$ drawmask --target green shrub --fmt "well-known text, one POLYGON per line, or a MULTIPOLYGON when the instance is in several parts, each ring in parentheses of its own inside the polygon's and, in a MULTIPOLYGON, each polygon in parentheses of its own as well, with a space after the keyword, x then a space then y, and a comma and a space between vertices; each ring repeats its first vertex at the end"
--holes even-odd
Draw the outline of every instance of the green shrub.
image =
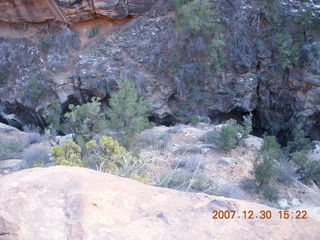
POLYGON ((222 127, 220 132, 219 134, 218 141, 221 148, 226 151, 229 151, 235 147, 237 143, 237 135, 238 131, 237 130, 234 126, 230 125, 227 125, 222 127))
POLYGON ((187 187, 189 184, 190 180, 192 176, 191 173, 187 172, 183 170, 179 169, 180 170, 173 170, 169 172, 162 175, 158 184, 159 186, 164 187, 176 189, 180 189, 180 190, 187 187))
POLYGON ((249 115, 247 115, 243 116, 243 121, 241 131, 240 131, 244 139, 248 138, 251 133, 253 129, 252 122, 252 118, 253 116, 251 112, 249 115))
POLYGON ((136 89, 133 83, 130 79, 125 79, 119 80, 117 82, 118 91, 111 93, 111 97, 109 101, 110 108, 105 112, 109 120, 107 124, 109 129, 117 131, 117 139, 120 143, 122 145, 128 149, 132 149, 134 144, 134 137, 142 131, 152 125, 147 118, 147 114, 149 110, 149 103, 145 100, 139 97, 136 89))
POLYGON ((200 140, 208 144, 212 144, 221 149, 226 150, 224 151, 229 151, 235 147, 237 145, 238 141, 237 137, 238 133, 242 131, 242 126, 238 125, 236 121, 237 120, 231 119, 226 122, 224 126, 222 126, 220 131, 210 131, 200 138, 200 140))
POLYGON ((13 158, 20 158, 21 156, 21 154, 25 146, 25 144, 19 141, 15 140, 0 140, 0 160, 8 159, 13 158))
POLYGON ((75 106, 71 104, 69 107, 70 112, 64 114, 65 121, 64 125, 64 129, 74 134, 77 143, 81 145, 81 147, 85 147, 85 142, 93 138, 97 134, 102 133, 105 125, 105 119, 104 115, 100 110, 101 103, 99 98, 92 98, 90 102, 81 105, 75 106))
POLYGON ((191 185, 192 189, 193 189, 198 192, 205 192, 210 193, 212 192, 214 188, 214 184, 212 180, 206 174, 202 173, 201 173, 196 176, 196 177, 192 182, 191 180, 191 185))
POLYGON ((43 82, 38 79, 38 78, 34 76, 35 77, 30 78, 28 82, 28 89, 30 94, 32 98, 37 98, 35 99, 42 97, 45 93, 45 88, 43 82))
POLYGON ((269 186, 271 185, 264 187, 262 190, 263 196, 268 200, 272 202, 276 202, 279 198, 279 192, 277 188, 273 186, 269 186))
POLYGON ((55 165, 77 166, 83 166, 86 165, 82 162, 81 157, 81 151, 82 153, 81 147, 71 140, 70 139, 67 143, 61 146, 54 146, 51 150, 51 154, 55 165))
POLYGON ((221 36, 222 37, 217 37, 211 41, 211 43, 208 47, 208 56, 211 70, 219 75, 221 74, 223 67, 225 63, 225 57, 224 50, 226 45, 223 37, 221 36))
POLYGON ((311 150, 312 148, 311 140, 307 137, 307 135, 303 129, 302 126, 302 124, 301 123, 297 125, 295 129, 293 129, 293 141, 289 141, 287 147, 289 152, 298 152, 302 151, 311 150))
POLYGON ((211 32, 212 26, 211 20, 213 16, 212 5, 208 0, 193 0, 187 1, 175 0, 175 4, 176 18, 176 23, 175 23, 177 31, 181 31, 190 32, 196 33, 203 32, 207 34, 211 32))
POLYGON ((294 162, 299 166, 303 168, 305 168, 306 167, 308 163, 308 159, 306 155, 304 154, 306 153, 300 152, 296 152, 292 154, 294 155, 293 156, 292 158, 293 162, 294 162))
POLYGON ((51 46, 50 45, 49 41, 43 38, 42 38, 40 39, 39 40, 39 44, 40 50, 44 53, 48 53, 49 50, 51 46))
POLYGON ((89 141, 86 145, 89 154, 88 157, 89 161, 93 162, 97 170, 102 171, 121 176, 126 177, 130 177, 134 179, 142 181, 146 180, 145 168, 145 161, 137 158, 128 153, 124 147, 120 146, 118 142, 107 136, 102 136, 99 142, 93 140, 89 141))
POLYGON ((143 134, 139 136, 139 141, 140 139, 139 146, 141 148, 151 148, 155 150, 162 150, 162 151, 166 150, 170 150, 170 148, 172 145, 172 138, 171 134, 167 132, 161 133, 160 133, 153 131, 144 132, 143 134))
POLYGON ((305 178, 308 180, 312 180, 313 181, 319 186, 320 186, 320 162, 318 161, 309 161, 307 165, 307 169, 305 178))
POLYGON ((0 85, 2 85, 6 83, 7 79, 7 71, 3 69, 0 69, 0 85))
POLYGON ((188 123, 193 124, 191 125, 195 125, 200 122, 200 120, 198 116, 196 115, 192 115, 194 116, 191 116, 187 119, 188 123))
MULTIPOLYGON (((304 37, 300 35, 300 39, 296 39, 296 40, 292 37, 290 33, 286 32, 277 33, 275 37, 274 47, 275 47, 277 54, 277 67, 279 67, 281 71, 283 71, 287 69, 292 69, 293 66, 298 64, 301 55, 300 53, 302 46, 302 40, 301 38, 304 37)), ((295 37, 295 38, 299 37, 298 33, 295 37)))
POLYGON ((23 162, 18 166, 22 169, 26 168, 43 167, 50 162, 49 153, 45 150, 35 146, 31 146, 31 147, 25 150, 23 154, 23 162))
POLYGON ((284 157, 280 144, 277 141, 276 137, 274 136, 265 136, 263 140, 264 140, 262 147, 262 154, 270 156, 272 159, 277 160, 279 161, 283 159, 284 157))
POLYGON ((272 181, 275 175, 276 170, 274 166, 274 159, 267 154, 265 154, 256 159, 254 166, 254 171, 253 171, 256 183, 258 184, 258 187, 262 188, 269 185, 272 181))
POLYGON ((295 181, 295 177, 296 169, 295 169, 289 165, 287 159, 283 159, 279 164, 279 166, 277 166, 276 178, 278 182, 286 185, 289 186, 295 181))
POLYGON ((283 161, 283 153, 281 149, 281 147, 274 136, 265 136, 264 138, 264 142, 262 146, 260 155, 257 158, 254 165, 254 172, 255 180, 258 185, 260 188, 268 186, 272 181, 276 175, 277 171, 274 165, 275 161, 283 161))
POLYGON ((61 123, 62 107, 60 103, 55 101, 54 101, 50 103, 45 110, 45 113, 44 113, 46 121, 49 125, 49 129, 52 131, 61 131, 62 129, 61 123))
POLYGON ((205 173, 201 173, 201 172, 193 174, 190 172, 184 169, 174 169, 162 175, 157 185, 163 187, 165 187, 183 191, 202 192, 208 193, 209 194, 213 194, 215 189, 215 186, 213 182, 205 173))

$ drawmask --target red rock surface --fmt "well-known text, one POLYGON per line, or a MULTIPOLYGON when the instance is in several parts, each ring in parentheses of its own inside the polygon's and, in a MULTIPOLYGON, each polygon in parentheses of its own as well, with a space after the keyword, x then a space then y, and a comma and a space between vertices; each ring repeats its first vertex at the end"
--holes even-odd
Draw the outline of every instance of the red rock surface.
POLYGON ((203 239, 214 240, 255 240, 260 239, 295 240, 315 240, 320 238, 320 222, 313 220, 280 220, 277 214, 278 210, 254 203, 201 194, 195 194, 148 186, 129 179, 122 178, 82 168, 60 167, 53 167, 44 169, 30 169, 0 177, 0 240, 61 240, 65 239, 74 240, 82 239, 87 240, 123 239, 146 240, 150 239, 199 240, 203 239), (271 210, 275 216, 269 220, 246 220, 239 218, 224 220, 213 220, 211 210, 234 210, 238 212, 253 210, 256 214, 261 210, 271 210))
POLYGON ((107 0, 82 0, 78 1, 70 0, 60 0, 56 1, 52 0, 9 0, 9 1, 0 1, 0 21, 12 23, 19 23, 23 22, 34 23, 38 23, 51 21, 76 22, 93 19, 97 17, 120 18, 140 14, 149 9, 149 8, 154 2, 149 0, 131 0, 127 1, 107 0))

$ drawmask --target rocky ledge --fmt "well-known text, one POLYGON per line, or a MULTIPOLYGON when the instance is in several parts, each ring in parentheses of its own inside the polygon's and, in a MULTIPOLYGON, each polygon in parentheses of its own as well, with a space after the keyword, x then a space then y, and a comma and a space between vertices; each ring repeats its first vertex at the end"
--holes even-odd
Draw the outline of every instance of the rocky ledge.
POLYGON ((27 1, 21 0, 12 0, 10 1, 4 1, 0 2, 0 21, 14 23, 29 22, 38 23, 50 21, 72 22, 76 22, 93 19, 97 17, 102 17, 117 18, 137 15, 146 11, 152 6, 154 1, 142 0, 74 0, 31 0, 27 1))
POLYGON ((72 240, 85 239, 184 239, 233 239, 293 239, 319 239, 320 231, 320 222, 311 219, 305 220, 280 220, 277 214, 278 210, 254 203, 201 194, 195 194, 148 186, 129 179, 121 178, 87 169, 66 167, 54 167, 43 169, 38 168, 26 170, 0 177, 0 240, 35 239, 39 240, 50 239, 68 239, 72 240), (271 210, 275 216, 269 220, 245 220, 241 218, 236 218, 232 220, 212 220, 212 210, 232 210, 240 212, 247 210, 252 210, 257 213, 261 210, 271 210))

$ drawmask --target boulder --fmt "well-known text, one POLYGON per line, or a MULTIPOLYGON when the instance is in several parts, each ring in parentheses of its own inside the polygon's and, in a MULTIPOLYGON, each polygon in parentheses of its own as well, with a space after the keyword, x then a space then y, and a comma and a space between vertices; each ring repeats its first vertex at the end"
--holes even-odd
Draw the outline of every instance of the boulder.
POLYGON ((249 150, 258 151, 260 150, 263 144, 263 139, 260 138, 255 136, 249 135, 250 136, 246 139, 243 139, 241 143, 242 146, 249 150))
POLYGON ((66 167, 54 167, 29 169, 0 177, 0 240, 10 240, 34 239, 41 240, 84 239, 88 240, 109 239, 184 239, 223 239, 227 240, 256 239, 274 239, 281 240, 287 239, 296 240, 300 239, 317 240, 320 234, 320 222, 310 219, 301 221, 291 220, 280 220, 277 214, 278 210, 255 203, 202 194, 188 193, 145 185, 132 180, 82 168, 66 167), (237 217, 244 211, 253 210, 256 214, 262 210, 272 210, 273 218, 269 220, 256 219, 246 220, 241 217, 227 220, 212 219, 212 210, 232 210, 237 211, 237 217))

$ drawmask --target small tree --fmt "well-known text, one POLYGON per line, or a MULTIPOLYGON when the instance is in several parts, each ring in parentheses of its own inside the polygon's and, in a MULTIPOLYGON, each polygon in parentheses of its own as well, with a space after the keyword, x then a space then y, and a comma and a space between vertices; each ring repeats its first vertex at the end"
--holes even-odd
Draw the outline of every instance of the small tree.
POLYGON ((226 151, 229 151, 234 148, 237 142, 237 134, 238 132, 236 128, 232 125, 227 125, 222 127, 219 136, 219 140, 218 140, 222 149, 226 151))
POLYGON ((253 116, 251 112, 249 115, 247 115, 243 116, 242 130, 241 132, 243 136, 243 138, 247 139, 250 133, 251 133, 253 129, 252 122, 252 118, 253 116))
POLYGON ((262 146, 262 154, 266 154, 273 158, 275 160, 281 161, 284 157, 280 144, 277 141, 275 136, 265 136, 264 138, 264 142, 262 146))
POLYGON ((43 82, 39 80, 36 76, 34 76, 28 80, 28 90, 31 96, 31 97, 36 99, 41 97, 45 94, 45 90, 46 90, 43 82))
POLYGON ((263 192, 264 196, 270 200, 275 200, 277 197, 277 191, 275 187, 270 185, 275 179, 278 173, 278 172, 275 166, 275 161, 283 161, 283 154, 280 146, 273 135, 264 137, 264 142, 261 151, 254 164, 253 175, 254 173, 255 180, 259 188, 263 192))
POLYGON ((71 140, 70 139, 67 143, 61 146, 55 146, 51 149, 51 153, 55 165, 79 166, 84 166, 83 162, 81 160, 81 147, 71 140))
POLYGON ((297 164, 299 167, 304 168, 306 167, 308 163, 308 159, 306 155, 302 152, 295 152, 294 154, 293 152, 293 156, 292 158, 293 162, 297 164))
POLYGON ((267 154, 264 154, 258 158, 257 159, 254 165, 254 174, 255 180, 258 186, 258 187, 262 188, 268 186, 271 182, 273 178, 275 175, 275 170, 273 162, 274 160, 272 157, 267 154))
POLYGON ((59 131, 62 131, 61 119, 62 109, 61 104, 55 101, 54 101, 48 105, 44 112, 45 118, 48 125, 48 126, 45 130, 46 135, 48 135, 49 139, 55 143, 56 144, 58 144, 58 142, 55 137, 58 135, 59 131))
POLYGON ((196 33, 203 32, 207 34, 212 31, 212 19, 214 15, 212 8, 212 4, 207 0, 192 0, 188 1, 182 0, 175 0, 174 2, 176 14, 177 15, 176 22, 176 29, 181 32, 183 31, 196 33))
POLYGON ((100 98, 92 98, 91 102, 76 106, 72 105, 73 104, 69 105, 70 112, 64 114, 65 121, 64 128, 68 131, 74 134, 76 142, 82 146, 84 146, 86 141, 91 139, 97 134, 102 132, 105 121, 104 113, 101 113, 100 109, 101 103, 99 102, 100 98))
POLYGON ((128 149, 132 148, 133 144, 133 139, 135 135, 136 135, 145 129, 151 126, 150 122, 146 116, 149 110, 149 105, 147 101, 139 97, 136 89, 134 85, 130 79, 117 80, 118 91, 111 94, 110 103, 109 101, 110 107, 106 112, 108 119, 108 126, 111 130, 115 130, 117 133, 117 138, 120 143, 128 149))
POLYGON ((289 141, 288 144, 288 148, 289 152, 297 152, 304 151, 312 149, 311 141, 307 136, 303 128, 301 123, 299 123, 293 131, 293 141, 289 141))
POLYGON ((93 161, 97 170, 102 171, 121 176, 126 177, 130 177, 137 180, 144 181, 146 175, 144 171, 145 166, 145 162, 142 160, 134 157, 129 153, 128 153, 124 147, 120 146, 118 142, 107 136, 102 136, 99 142, 92 140, 87 143, 87 147, 89 154, 88 158, 93 161))
POLYGON ((103 136, 101 138, 99 142, 97 142, 94 140, 89 141, 86 145, 88 150, 90 161, 93 161, 97 170, 99 171, 103 171, 114 174, 118 174, 119 170, 119 166, 122 160, 123 155, 127 152, 126 151, 124 147, 120 146, 118 142, 113 140, 111 137, 103 136))

